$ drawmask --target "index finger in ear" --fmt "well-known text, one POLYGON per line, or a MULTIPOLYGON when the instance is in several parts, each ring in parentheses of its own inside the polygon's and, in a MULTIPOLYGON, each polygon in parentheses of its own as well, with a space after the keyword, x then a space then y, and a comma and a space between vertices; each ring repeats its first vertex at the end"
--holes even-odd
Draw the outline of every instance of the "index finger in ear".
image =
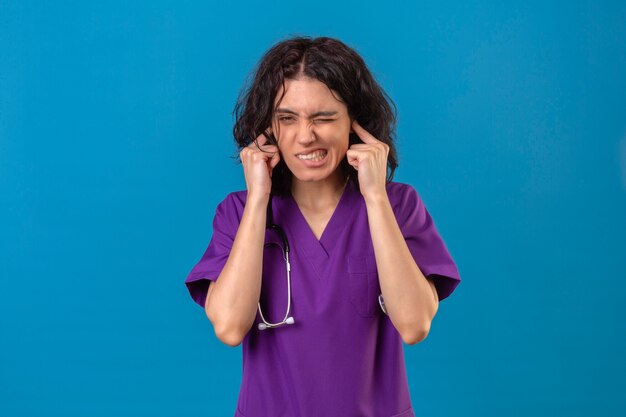
POLYGON ((269 135, 271 135, 272 131, 271 127, 268 127, 263 133, 259 134, 254 142, 260 150, 260 147, 265 145, 268 144, 269 140, 269 135))
POLYGON ((372 135, 359 124, 355 119, 352 124, 352 127, 356 134, 362 139, 364 143, 375 143, 379 140, 372 135))

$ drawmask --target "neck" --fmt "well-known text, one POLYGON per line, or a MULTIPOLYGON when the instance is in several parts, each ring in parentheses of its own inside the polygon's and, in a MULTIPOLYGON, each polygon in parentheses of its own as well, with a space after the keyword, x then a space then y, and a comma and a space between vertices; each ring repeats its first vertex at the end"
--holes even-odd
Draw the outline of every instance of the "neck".
POLYGON ((301 181, 294 177, 292 178, 291 193, 294 199, 300 207, 320 211, 329 206, 335 206, 341 197, 349 179, 346 178, 337 170, 335 174, 323 180, 317 181, 301 181))

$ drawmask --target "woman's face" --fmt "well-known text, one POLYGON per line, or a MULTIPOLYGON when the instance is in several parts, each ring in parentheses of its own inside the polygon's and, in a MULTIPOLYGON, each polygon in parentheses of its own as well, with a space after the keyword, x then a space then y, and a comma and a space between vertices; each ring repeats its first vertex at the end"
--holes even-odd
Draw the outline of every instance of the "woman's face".
POLYGON ((335 173, 349 146, 349 136, 351 128, 351 121, 345 104, 336 98, 340 98, 337 92, 332 93, 326 85, 318 80, 306 77, 298 79, 285 79, 285 93, 280 102, 282 86, 279 90, 274 103, 276 110, 273 116, 272 129, 277 139, 281 157, 294 176, 301 181, 318 181, 327 178, 335 173))

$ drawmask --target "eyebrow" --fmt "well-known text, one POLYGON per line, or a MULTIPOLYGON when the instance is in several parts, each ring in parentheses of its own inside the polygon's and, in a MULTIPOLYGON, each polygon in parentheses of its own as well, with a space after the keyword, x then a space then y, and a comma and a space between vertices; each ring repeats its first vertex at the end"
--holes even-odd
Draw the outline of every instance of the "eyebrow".
MULTIPOLYGON (((309 117, 326 116, 333 116, 337 114, 339 112, 335 111, 319 111, 309 115, 309 117)), ((274 111, 277 113, 285 113, 292 114, 298 116, 298 113, 292 110, 285 108, 278 108, 274 111)))

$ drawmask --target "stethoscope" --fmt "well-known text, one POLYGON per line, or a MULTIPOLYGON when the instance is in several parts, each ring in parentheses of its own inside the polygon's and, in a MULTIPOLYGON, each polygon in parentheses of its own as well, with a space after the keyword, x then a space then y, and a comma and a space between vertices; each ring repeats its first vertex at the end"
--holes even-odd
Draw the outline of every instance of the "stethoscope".
MULTIPOLYGON (((294 324, 295 322, 293 316, 289 316, 291 307, 291 297, 290 274, 291 267, 289 260, 289 244, 284 230, 278 225, 273 223, 272 212, 272 194, 270 194, 267 210, 266 221, 266 230, 269 229, 275 230, 281 237, 283 244, 283 256, 286 263, 287 283, 288 297, 287 310, 285 316, 281 322, 275 323, 271 323, 267 322, 261 310, 260 299, 258 303, 258 311, 263 322, 258 324, 258 329, 262 330, 279 327, 285 324, 294 324)), ((378 297, 379 304, 384 314, 388 315, 382 295, 381 293, 378 297)))
POLYGON ((285 324, 294 324, 294 317, 289 316, 291 307, 291 297, 290 274, 291 267, 289 260, 289 244, 284 230, 279 226, 273 223, 272 212, 272 194, 270 194, 267 210, 266 223, 266 230, 269 229, 275 230, 280 236, 283 243, 283 256, 286 263, 287 283, 288 297, 287 310, 285 316, 281 322, 275 323, 269 323, 265 318, 261 310, 260 299, 258 303, 258 310, 263 322, 258 324, 258 329, 262 330, 279 327, 285 324))

